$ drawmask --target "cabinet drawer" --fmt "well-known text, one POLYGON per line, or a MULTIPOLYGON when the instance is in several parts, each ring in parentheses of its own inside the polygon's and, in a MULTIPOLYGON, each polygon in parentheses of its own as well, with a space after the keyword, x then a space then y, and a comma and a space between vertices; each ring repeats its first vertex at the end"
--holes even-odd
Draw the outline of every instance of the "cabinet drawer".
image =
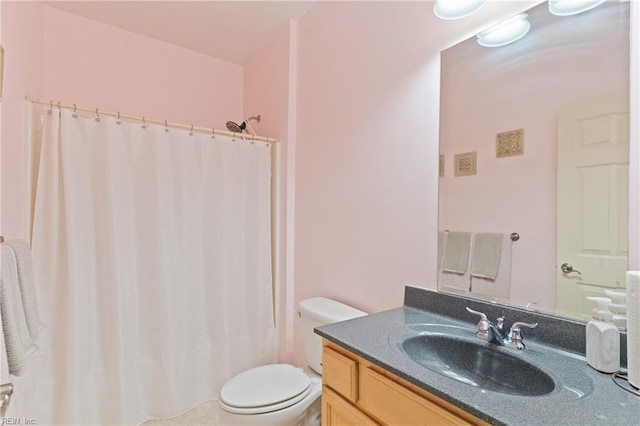
POLYGON ((324 345, 323 349, 322 366, 323 384, 331 388, 346 399, 354 403, 356 402, 358 397, 357 388, 358 381, 357 376, 357 365, 356 361, 324 345))
POLYGON ((361 366, 359 381, 359 400, 357 405, 363 410, 370 413, 383 423, 401 425, 422 425, 426 424, 449 425, 469 425, 467 421, 446 410, 370 368, 361 366))
POLYGON ((322 426, 369 426, 378 424, 365 414, 339 396, 327 387, 323 387, 322 402, 322 426))

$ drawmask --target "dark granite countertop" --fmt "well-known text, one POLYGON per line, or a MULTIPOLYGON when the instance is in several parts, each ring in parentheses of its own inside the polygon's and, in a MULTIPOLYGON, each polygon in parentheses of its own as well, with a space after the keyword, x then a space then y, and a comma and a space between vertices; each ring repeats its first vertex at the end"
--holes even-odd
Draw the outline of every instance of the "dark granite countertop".
MULTIPOLYGON (((623 425, 636 425, 640 416, 640 398, 622 389, 614 383, 610 374, 600 373, 588 366, 579 349, 570 352, 532 338, 528 340, 525 330, 525 341, 527 348, 523 351, 493 346, 493 350, 499 350, 521 358, 545 371, 556 383, 556 389, 551 393, 540 396, 523 396, 504 394, 475 387, 452 379, 421 366, 399 350, 393 336, 413 325, 426 324, 454 325, 468 329, 471 336, 475 333, 475 324, 455 318, 427 311, 420 303, 408 303, 405 297, 405 306, 395 309, 355 319, 316 328, 316 333, 379 366, 492 424, 519 425, 588 425, 592 424, 623 425), (407 306, 412 304, 424 309, 407 306)), ((407 287, 408 292, 420 292, 419 297, 453 298, 445 304, 459 311, 459 304, 466 305, 469 300, 407 287)), ((543 320, 537 330, 537 336, 544 336, 543 320)), ((580 340, 578 336, 566 336, 570 346, 573 337, 580 340)), ((522 319, 518 317, 507 320, 507 324, 522 319)), ((579 323, 567 325, 579 329, 579 323)), ((474 309, 482 309, 482 305, 475 305, 474 309)), ((441 307, 444 300, 437 300, 441 307)))

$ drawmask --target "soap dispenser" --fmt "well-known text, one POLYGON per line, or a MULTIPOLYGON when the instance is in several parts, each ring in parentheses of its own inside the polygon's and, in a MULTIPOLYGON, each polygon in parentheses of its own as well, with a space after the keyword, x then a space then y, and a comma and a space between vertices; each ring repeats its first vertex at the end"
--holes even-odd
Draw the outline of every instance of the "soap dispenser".
POLYGON ((612 299, 612 303, 608 307, 613 315, 613 321, 616 326, 627 329, 627 311, 626 296, 626 292, 615 291, 609 290, 605 290, 605 295, 612 299))
POLYGON ((606 373, 612 373, 618 371, 620 364, 620 336, 618 328, 613 322, 613 314, 609 311, 608 306, 612 301, 610 298, 602 297, 588 297, 587 299, 597 302, 597 306, 593 311, 592 316, 592 320, 587 323, 586 330, 586 356, 588 364, 596 370, 606 373))

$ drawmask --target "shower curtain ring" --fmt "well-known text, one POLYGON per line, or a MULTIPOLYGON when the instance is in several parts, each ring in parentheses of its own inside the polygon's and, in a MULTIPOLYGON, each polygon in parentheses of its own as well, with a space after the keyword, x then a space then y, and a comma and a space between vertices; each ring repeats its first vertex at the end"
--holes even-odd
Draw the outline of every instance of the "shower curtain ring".
POLYGON ((145 129, 146 129, 147 126, 146 125, 145 117, 143 115, 142 120, 142 124, 143 122, 142 128, 145 129))
POLYGON ((74 108, 73 109, 73 113, 76 113, 77 109, 77 108, 76 104, 73 104, 74 108))
POLYGON ((165 125, 165 132, 169 132, 167 120, 164 121, 165 125))
POLYGON ((76 112, 77 108, 76 104, 73 104, 74 108, 73 107, 73 112, 72 116, 73 118, 77 118, 78 116, 76 112))
POLYGON ((98 122, 100 121, 99 109, 97 107, 96 110, 96 116, 95 121, 98 122))
POLYGON ((190 133, 189 133, 191 137, 193 134, 193 130, 194 126, 195 125, 191 124, 190 133))
POLYGON ((211 139, 215 139, 215 128, 212 128, 212 134, 211 139))
POLYGON ((120 112, 117 112, 117 119, 116 124, 120 125, 121 123, 120 119, 121 115, 120 112))

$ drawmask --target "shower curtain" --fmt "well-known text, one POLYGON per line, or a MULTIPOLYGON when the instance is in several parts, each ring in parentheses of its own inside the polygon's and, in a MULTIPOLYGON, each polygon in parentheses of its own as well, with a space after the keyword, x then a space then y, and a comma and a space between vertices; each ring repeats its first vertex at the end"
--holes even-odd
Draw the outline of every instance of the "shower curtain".
POLYGON ((234 374, 252 366, 275 361, 275 337, 272 307, 270 220, 270 148, 268 144, 207 135, 103 117, 81 117, 71 111, 28 104, 32 114, 43 116, 41 146, 29 148, 35 159, 32 245, 40 310, 45 327, 40 343, 37 390, 27 416, 42 424, 135 424, 150 418, 176 415, 202 402, 216 398, 222 385, 234 374))

